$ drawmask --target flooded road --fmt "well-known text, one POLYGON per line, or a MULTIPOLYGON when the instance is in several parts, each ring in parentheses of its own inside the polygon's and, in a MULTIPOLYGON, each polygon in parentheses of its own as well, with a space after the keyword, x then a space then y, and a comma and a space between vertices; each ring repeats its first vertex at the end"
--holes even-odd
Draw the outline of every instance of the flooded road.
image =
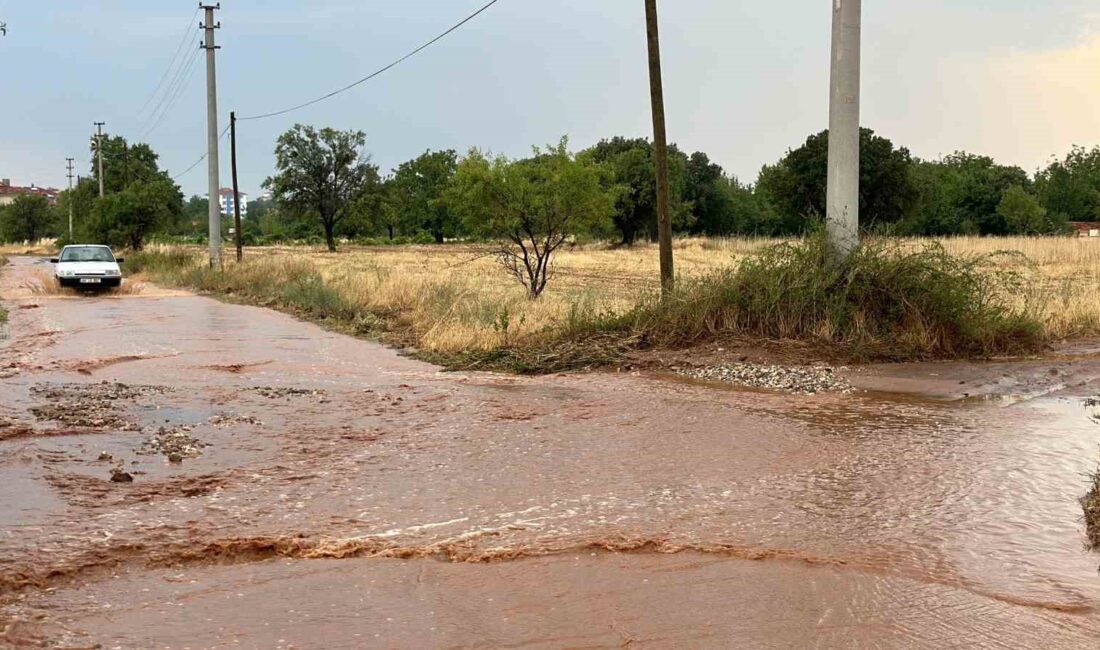
POLYGON ((1053 360, 975 365, 941 364, 852 371, 853 393, 798 396, 658 376, 601 374, 531 378, 447 373, 372 343, 337 335, 272 311, 152 290, 119 297, 44 296, 22 289, 43 268, 38 260, 16 258, 0 272, 0 292, 11 312, 9 340, 0 344, 0 630, 0 644, 69 647, 612 647, 1095 647, 1100 636, 1100 555, 1087 552, 1080 502, 1098 458, 1100 430, 1082 401, 1100 393, 1100 361, 1087 353, 1053 360))

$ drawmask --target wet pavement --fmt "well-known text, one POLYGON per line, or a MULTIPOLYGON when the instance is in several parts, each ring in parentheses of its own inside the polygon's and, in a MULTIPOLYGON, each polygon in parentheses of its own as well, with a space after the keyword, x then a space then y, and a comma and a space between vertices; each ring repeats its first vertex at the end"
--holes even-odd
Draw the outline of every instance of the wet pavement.
POLYGON ((663 376, 596 374, 532 378, 446 373, 378 345, 327 332, 276 312, 152 289, 121 296, 52 296, 24 290, 44 268, 39 260, 16 258, 0 272, 0 291, 11 311, 10 339, 0 343, 0 481, 0 644, 70 647, 623 647, 1095 647, 1100 636, 1100 555, 1086 551, 1080 500, 1099 455, 1100 431, 1084 401, 1100 392, 1100 360, 1087 353, 1023 362, 897 366, 850 371, 851 392, 797 395, 663 376), (134 480, 112 482, 119 470, 134 480))

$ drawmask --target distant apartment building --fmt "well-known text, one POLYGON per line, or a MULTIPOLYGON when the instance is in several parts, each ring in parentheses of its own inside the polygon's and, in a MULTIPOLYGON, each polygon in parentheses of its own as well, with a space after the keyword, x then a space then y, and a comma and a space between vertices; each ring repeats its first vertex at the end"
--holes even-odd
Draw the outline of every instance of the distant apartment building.
MULTIPOLYGON (((229 217, 234 216, 234 191, 230 188, 223 188, 219 190, 219 200, 221 215, 229 217)), ((247 214, 248 198, 246 193, 239 192, 240 202, 240 213, 243 219, 247 214)))
POLYGON ((53 188, 46 188, 38 187, 32 183, 29 187, 13 186, 9 178, 4 178, 0 180, 0 205, 7 205, 13 203, 18 196, 23 195, 30 195, 41 196, 47 199, 50 205, 56 205, 60 190, 53 188))

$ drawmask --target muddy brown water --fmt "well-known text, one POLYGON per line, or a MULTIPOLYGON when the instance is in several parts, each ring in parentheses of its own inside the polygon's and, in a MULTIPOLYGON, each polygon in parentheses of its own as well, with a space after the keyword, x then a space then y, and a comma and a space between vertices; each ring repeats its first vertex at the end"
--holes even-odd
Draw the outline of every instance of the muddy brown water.
POLYGON ((1100 555, 1087 552, 1079 501, 1098 459, 1100 432, 1082 401, 1100 391, 1100 362, 1088 353, 1027 362, 896 366, 849 372, 858 392, 804 397, 644 375, 600 374, 530 378, 446 373, 373 343, 351 339, 271 311, 181 295, 58 297, 12 293, 43 263, 15 257, 0 278, 0 295, 12 298, 10 339, 0 344, 0 645, 75 647, 622 647, 1096 647, 1100 638, 1100 555), (158 432, 182 431, 203 443, 201 454, 176 463, 147 449, 158 432), (42 410, 45 390, 76 407, 111 414, 107 427, 42 410), (133 476, 131 484, 108 481, 116 465, 133 476))

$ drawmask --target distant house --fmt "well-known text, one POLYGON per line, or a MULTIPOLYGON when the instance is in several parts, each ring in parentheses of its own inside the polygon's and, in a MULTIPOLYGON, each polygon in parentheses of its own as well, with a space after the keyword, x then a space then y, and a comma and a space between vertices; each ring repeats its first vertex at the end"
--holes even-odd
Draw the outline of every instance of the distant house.
POLYGON ((0 205, 7 205, 13 203, 18 196, 23 195, 33 195, 45 197, 50 205, 56 205, 60 190, 53 188, 46 188, 38 187, 33 183, 28 187, 15 186, 11 184, 10 179, 4 178, 0 180, 0 205))
POLYGON ((1096 237, 1100 238, 1100 222, 1071 222, 1070 224, 1077 233, 1079 237, 1096 237))
MULTIPOLYGON (((234 191, 230 188, 221 188, 219 191, 219 200, 221 215, 230 217, 234 216, 234 191)), ((240 202, 240 211, 242 218, 247 215, 248 199, 248 195, 243 192, 239 192, 240 202)))

